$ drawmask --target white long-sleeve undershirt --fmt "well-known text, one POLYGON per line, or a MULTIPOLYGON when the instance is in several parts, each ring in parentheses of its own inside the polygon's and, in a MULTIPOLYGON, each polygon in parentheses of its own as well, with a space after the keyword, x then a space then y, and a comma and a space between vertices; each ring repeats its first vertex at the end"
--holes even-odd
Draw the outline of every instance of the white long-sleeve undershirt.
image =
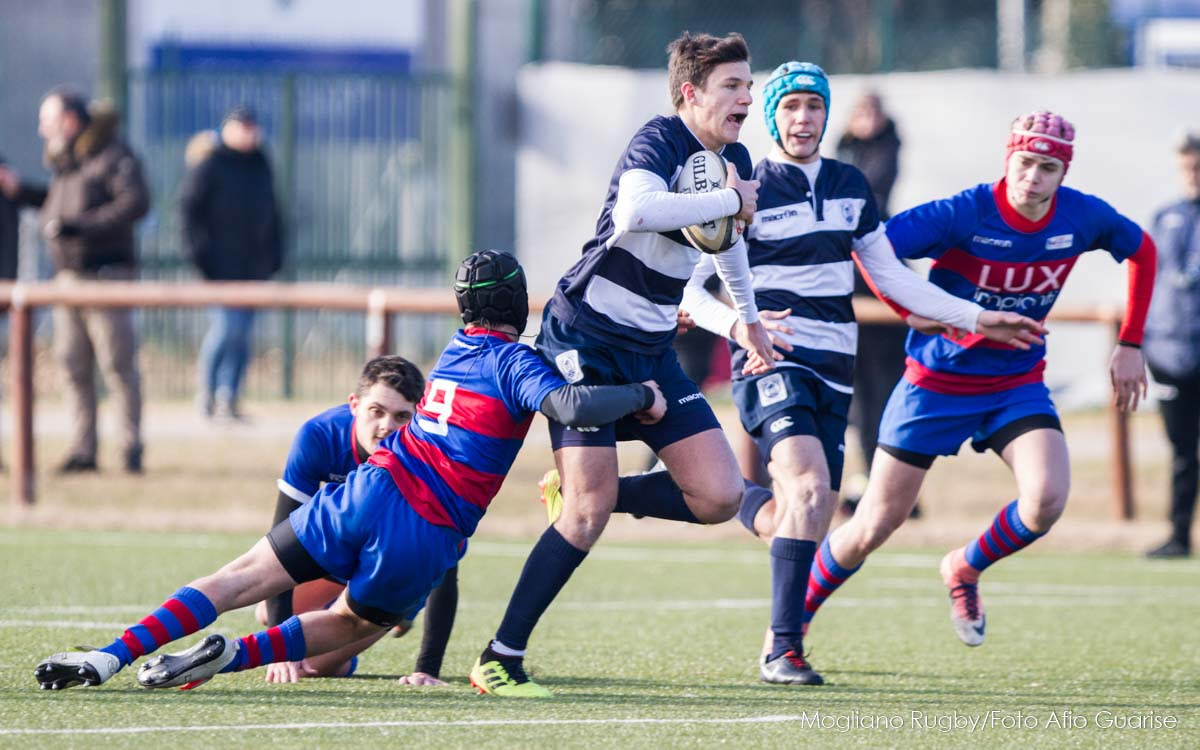
MULTIPOLYGON (((915 313, 964 330, 975 332, 979 316, 984 310, 979 305, 952 295, 921 278, 897 259, 892 246, 884 233, 880 232, 874 240, 856 251, 872 280, 885 295, 901 306, 915 313)), ((730 338, 733 326, 739 318, 736 312, 706 289, 704 284, 714 271, 713 257, 705 256, 697 266, 685 289, 681 306, 698 326, 726 338, 730 338)))
POLYGON ((715 270, 712 256, 704 256, 697 265, 684 290, 681 308, 689 314, 697 326, 728 339, 732 339, 732 328, 739 320, 737 312, 712 294, 705 286, 706 281, 711 277, 715 270))
POLYGON ((917 275, 897 258, 892 244, 883 231, 878 231, 873 240, 856 250, 859 260, 878 289, 887 297, 911 312, 966 331, 975 332, 982 307, 977 304, 955 296, 917 275))
POLYGON ((740 199, 733 187, 708 192, 688 194, 671 192, 668 186, 659 175, 644 169, 632 169, 624 172, 619 179, 617 198, 612 213, 615 230, 619 233, 630 231, 643 232, 664 232, 716 220, 736 213, 740 207, 740 199))
MULTIPOLYGON (((733 188, 694 194, 671 193, 662 177, 646 170, 632 169, 623 173, 619 179, 617 197, 612 213, 615 232, 612 242, 619 243, 620 236, 628 232, 665 232, 730 216, 739 210, 740 198, 733 188)), ((743 237, 739 237, 736 243, 725 252, 712 256, 716 273, 721 279, 733 300, 736 318, 748 323, 758 321, 758 311, 754 300, 746 244, 743 237)))

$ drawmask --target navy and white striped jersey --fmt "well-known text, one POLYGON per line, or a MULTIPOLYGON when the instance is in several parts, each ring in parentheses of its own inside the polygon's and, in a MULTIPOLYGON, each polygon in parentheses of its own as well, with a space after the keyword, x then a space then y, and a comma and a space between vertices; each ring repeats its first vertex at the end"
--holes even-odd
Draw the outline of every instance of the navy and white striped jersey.
MULTIPOLYGON (((550 313, 566 324, 612 346, 639 353, 657 354, 670 346, 675 335, 677 310, 686 284, 701 256, 678 231, 638 231, 636 226, 623 230, 617 227, 613 215, 622 174, 639 169, 661 179, 666 190, 673 190, 687 156, 705 149, 678 116, 658 116, 648 122, 634 136, 616 165, 594 235, 583 247, 583 257, 561 278, 550 304, 550 313)), ((719 154, 734 165, 743 179, 750 179, 752 164, 746 147, 737 143, 725 146, 719 154)))
MULTIPOLYGON (((850 164, 822 158, 814 190, 801 166, 767 157, 756 165, 753 178, 760 182, 756 218, 747 231, 750 263, 756 302, 759 310, 792 310, 786 322, 794 331, 783 337, 794 347, 777 366, 807 369, 836 391, 851 394, 858 332, 851 301, 854 277, 851 252, 869 246, 884 234, 873 194, 863 174, 850 164)), ((732 343, 734 377, 740 372, 748 354, 732 343)))

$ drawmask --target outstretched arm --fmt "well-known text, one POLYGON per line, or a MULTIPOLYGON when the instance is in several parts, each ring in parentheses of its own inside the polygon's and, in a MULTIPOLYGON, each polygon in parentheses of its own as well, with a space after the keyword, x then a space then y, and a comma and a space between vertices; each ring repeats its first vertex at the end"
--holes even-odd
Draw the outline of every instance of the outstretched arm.
POLYGON ((439 676, 445 652, 455 619, 458 599, 458 569, 456 565, 446 573, 441 584, 430 593, 425 607, 423 637, 413 673, 400 678, 399 683, 403 685, 422 686, 439 686, 447 684, 439 676))
POLYGON ((914 329, 930 335, 945 333, 957 339, 961 332, 968 332, 1023 350, 1045 343, 1041 337, 1047 331, 1041 323, 1018 313, 985 310, 981 306, 954 296, 918 276, 899 261, 889 239, 883 231, 879 231, 873 240, 855 252, 855 259, 866 282, 876 296, 891 307, 914 329))
POLYGON ((890 299, 894 305, 924 317, 939 321, 955 328, 974 332, 982 307, 970 301, 956 297, 919 276, 900 262, 890 241, 882 228, 870 235, 870 239, 855 251, 856 259, 869 286, 886 304, 890 299))

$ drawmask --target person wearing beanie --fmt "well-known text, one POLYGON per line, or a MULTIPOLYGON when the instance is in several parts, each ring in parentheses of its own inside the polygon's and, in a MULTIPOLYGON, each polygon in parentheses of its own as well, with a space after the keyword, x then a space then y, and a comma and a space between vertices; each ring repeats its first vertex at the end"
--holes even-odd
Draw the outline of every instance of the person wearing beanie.
POLYGON ((738 516, 746 527, 769 544, 772 587, 772 616, 760 667, 761 680, 778 684, 822 684, 822 679, 808 663, 803 652, 804 606, 810 573, 819 545, 827 533, 842 475, 844 441, 856 348, 856 325, 851 303, 855 257, 881 291, 921 315, 993 340, 1027 348, 1038 341, 1039 324, 1014 312, 986 311, 971 300, 961 299, 919 278, 899 262, 884 230, 872 191, 860 169, 820 155, 820 144, 826 131, 831 97, 828 78, 820 67, 805 61, 779 65, 763 88, 763 114, 775 147, 754 169, 759 186, 758 210, 747 234, 755 300, 780 343, 784 358, 775 372, 745 375, 742 366, 754 356, 737 344, 737 314, 707 291, 702 281, 712 272, 703 260, 685 291, 684 306, 698 325, 732 340, 733 396, 746 432, 753 438, 772 478, 777 494, 746 492, 738 516))
MULTIPOLYGON (((824 542, 809 582, 809 617, 908 516, 928 469, 939 455, 955 455, 966 439, 977 452, 995 451, 1013 471, 1016 494, 977 537, 944 555, 939 570, 949 593, 953 631, 969 647, 984 642, 986 618, 979 592, 980 575, 992 564, 1027 547, 1048 532, 1064 510, 1070 487, 1069 457, 1060 422, 1044 381, 1045 345, 1027 348, 1000 345, 914 317, 906 346, 908 364, 885 409, 867 488, 854 516, 824 542)), ((1148 384, 1140 346, 1154 283, 1156 252, 1152 239, 1136 224, 1100 199, 1062 185, 1074 155, 1075 127, 1059 114, 1041 110, 1014 119, 1008 132, 1001 178, 897 214, 887 224, 887 235, 900 258, 931 258, 930 281, 957 297, 972 300, 989 310, 1017 310, 1040 321, 1046 319, 1079 255, 1098 249, 1129 265, 1126 312, 1109 368, 1117 408, 1135 410, 1148 384)))

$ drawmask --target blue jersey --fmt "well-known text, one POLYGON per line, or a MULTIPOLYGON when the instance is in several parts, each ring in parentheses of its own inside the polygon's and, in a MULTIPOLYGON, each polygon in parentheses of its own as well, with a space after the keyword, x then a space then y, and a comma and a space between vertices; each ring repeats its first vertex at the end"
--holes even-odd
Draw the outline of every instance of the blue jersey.
MULTIPOLYGON (((1060 186, 1048 215, 1035 223, 1021 216, 1007 202, 1004 180, 994 184, 981 184, 950 198, 921 205, 897 215, 887 222, 887 234, 900 258, 933 258, 929 280, 952 294, 975 302, 989 310, 1013 311, 1041 321, 1047 317, 1078 257, 1085 252, 1103 248, 1118 262, 1134 254, 1142 243, 1143 231, 1099 198, 1060 186)), ((941 393, 964 394, 993 392, 1041 380, 1045 350, 1041 345, 1024 352, 971 333, 960 340, 924 334, 910 330, 906 346, 909 362, 905 377, 915 384, 941 393)))
MULTIPOLYGON (((777 367, 798 367, 812 374, 836 391, 851 394, 857 333, 851 298, 855 284, 851 252, 878 240, 883 230, 872 191, 859 169, 836 160, 822 159, 814 187, 799 165, 769 158, 758 162, 753 175, 760 183, 756 220, 748 227, 748 253, 758 310, 792 310, 786 322, 794 332, 783 336, 794 348, 777 367)), ((740 373, 747 355, 742 348, 733 343, 733 373, 740 373)))
POLYGON ((400 492, 417 513, 432 524, 454 529, 470 537, 512 466, 535 413, 549 393, 567 384, 532 348, 481 328, 457 332, 429 375, 425 392, 412 422, 386 438, 367 463, 387 469, 400 492))
MULTIPOLYGON (((636 133, 616 165, 597 223, 595 236, 583 246, 583 257, 562 277, 550 302, 551 313, 566 324, 612 346, 644 354, 656 354, 670 347, 676 331, 676 314, 687 282, 700 256, 679 231, 616 233, 612 216, 621 175, 630 170, 644 170, 660 177, 669 190, 673 190, 688 156, 705 149, 678 116, 653 118, 636 133)), ((719 154, 734 165, 743 179, 750 179, 751 161, 746 147, 736 143, 725 146, 719 154)))
POLYGON ((334 483, 344 482, 348 474, 360 463, 354 437, 354 414, 347 403, 327 410, 305 422, 294 438, 282 476, 277 482, 279 490, 295 501, 303 503, 312 499, 323 482, 334 483))

